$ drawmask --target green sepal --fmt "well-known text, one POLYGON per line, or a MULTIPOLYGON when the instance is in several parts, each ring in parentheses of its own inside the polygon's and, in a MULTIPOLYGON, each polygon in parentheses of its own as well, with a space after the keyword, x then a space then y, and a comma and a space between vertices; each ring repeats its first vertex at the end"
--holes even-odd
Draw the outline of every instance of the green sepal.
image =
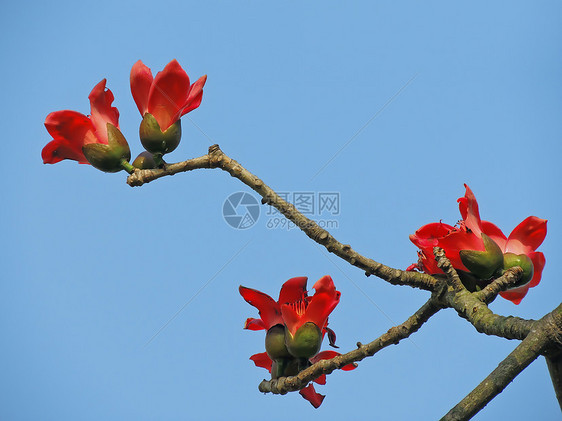
POLYGON ((168 129, 163 132, 162 131, 156 119, 150 113, 146 113, 140 125, 139 132, 140 139, 143 146, 146 150, 154 154, 165 154, 171 152, 176 149, 180 142, 181 138, 181 119, 172 124, 168 129))
POLYGON ((486 251, 468 250, 461 250, 459 253, 461 260, 464 265, 471 273, 484 280, 491 278, 497 270, 501 268, 503 264, 503 254, 500 248, 490 237, 483 233, 481 235, 484 245, 486 251))
POLYGON ((518 255, 513 253, 508 252, 504 254, 503 259, 503 271, 500 273, 503 274, 507 269, 518 266, 523 269, 523 273, 518 283, 514 287, 525 285, 527 283, 533 278, 534 271, 534 267, 531 259, 527 255, 523 254, 518 255))
POLYGON ((320 349, 322 340, 322 334, 320 328, 312 322, 307 322, 296 331, 293 337, 289 331, 286 332, 285 338, 285 342, 287 349, 291 355, 297 358, 303 358, 307 359, 312 357, 318 353, 320 349))
POLYGON ((129 146, 124 136, 119 129, 110 123, 107 123, 108 145, 111 149, 114 155, 116 156, 118 155, 120 159, 124 159, 128 162, 131 158, 131 155, 129 146))
POLYGON ((129 146, 126 140, 118 128, 110 123, 107 123, 108 144, 92 143, 84 145, 81 149, 89 163, 94 167, 102 171, 111 173, 118 172, 124 169, 123 162, 128 162, 131 156, 129 146))
POLYGON ((286 329, 284 325, 279 324, 270 328, 267 332, 265 338, 265 348, 268 355, 273 361, 278 360, 276 359, 291 357, 291 354, 289 353, 285 344, 285 333, 286 329))

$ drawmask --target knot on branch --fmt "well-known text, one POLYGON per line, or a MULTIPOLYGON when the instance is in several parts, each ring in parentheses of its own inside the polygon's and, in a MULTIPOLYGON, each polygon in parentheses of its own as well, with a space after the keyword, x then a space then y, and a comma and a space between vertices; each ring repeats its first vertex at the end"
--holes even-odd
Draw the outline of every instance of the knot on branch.
MULTIPOLYGON (((548 316, 545 320, 544 328, 552 344, 558 348, 562 350, 562 311, 554 311, 548 315, 548 316)), ((559 306, 558 310, 561 308, 559 306)))

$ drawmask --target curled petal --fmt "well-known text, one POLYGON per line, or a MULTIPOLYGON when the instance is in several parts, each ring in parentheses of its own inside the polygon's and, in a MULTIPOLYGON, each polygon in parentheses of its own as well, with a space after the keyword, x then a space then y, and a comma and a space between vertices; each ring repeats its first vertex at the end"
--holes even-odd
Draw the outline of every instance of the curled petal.
POLYGON ((250 318, 248 318, 245 323, 244 328, 244 329, 253 330, 265 330, 267 329, 262 319, 250 318))
POLYGON ((529 283, 530 288, 534 287, 539 284, 546 261, 544 254, 541 252, 532 252, 527 255, 533 263, 533 277, 529 283))
POLYGON ((118 123, 119 113, 117 108, 111 106, 114 99, 112 92, 108 88, 106 91, 106 79, 102 79, 92 90, 89 96, 91 107, 91 116, 90 118, 95 131, 95 134, 99 143, 108 144, 107 123, 109 123, 118 128, 118 123))
POLYGON ((312 383, 307 386, 299 391, 300 394, 313 405, 314 408, 318 408, 322 403, 325 397, 325 395, 318 394, 315 390, 313 385, 312 383))
POLYGON ((132 95, 142 117, 148 110, 148 101, 150 89, 153 82, 153 78, 151 70, 139 59, 132 67, 130 77, 130 86, 132 95))
POLYGON ((511 233, 508 238, 505 252, 512 252, 518 254, 527 254, 536 250, 542 243, 547 233, 547 220, 539 218, 534 216, 530 216, 520 223, 511 233))
POLYGON ((482 231, 481 228, 481 222, 479 212, 478 204, 475 197, 473 193, 466 183, 464 185, 466 189, 465 196, 458 199, 459 207, 460 212, 465 223, 466 227, 472 231, 479 237, 482 231))
POLYGON ((325 331, 328 335, 329 343, 329 345, 335 348, 339 348, 340 347, 336 345, 336 334, 332 329, 325 326, 323 329, 323 334, 325 331))

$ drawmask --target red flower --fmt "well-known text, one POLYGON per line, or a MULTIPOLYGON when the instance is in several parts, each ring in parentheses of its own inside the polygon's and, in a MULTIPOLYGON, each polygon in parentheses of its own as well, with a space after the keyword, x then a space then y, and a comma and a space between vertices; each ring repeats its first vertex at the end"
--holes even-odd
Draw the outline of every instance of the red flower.
POLYGON ((261 319, 251 318, 247 318, 244 328, 251 330, 267 330, 278 324, 284 324, 281 313, 281 304, 298 302, 306 296, 306 289, 307 277, 296 277, 290 279, 283 284, 280 292, 278 301, 274 301, 270 296, 257 290, 240 286, 239 291, 243 298, 250 304, 258 309, 261 319))
MULTIPOLYGON (((316 392, 312 382, 299 391, 302 397, 309 401, 315 408, 318 408, 326 397, 316 392)), ((272 365, 273 363, 270 357, 265 353, 254 354, 250 358, 257 367, 266 368, 271 374, 272 365)), ((331 359, 342 354, 329 350, 327 351, 322 351, 309 360, 313 364, 321 360, 331 359)), ((314 380, 315 383, 322 385, 326 385, 326 375, 324 374, 314 380)), ((354 370, 357 366, 353 363, 344 366, 340 369, 346 371, 354 370)))
POLYGON ((107 122, 118 128, 119 111, 111 105, 115 97, 109 89, 105 90, 106 80, 105 78, 94 87, 89 96, 91 113, 89 117, 77 112, 69 110, 55 111, 46 116, 45 127, 54 139, 44 147, 42 151, 43 162, 53 164, 66 159, 74 160, 84 164, 88 163, 82 149, 84 145, 92 143, 108 144, 107 122))
MULTIPOLYGON (((325 276, 314 284, 315 294, 309 297, 306 290, 307 277, 292 278, 283 284, 277 302, 268 295, 256 290, 240 286, 239 290, 244 299, 259 310, 260 318, 248 318, 243 328, 253 330, 266 330, 266 352, 254 355, 250 358, 256 366, 265 368, 272 374, 273 378, 296 374, 310 363, 314 363, 322 359, 328 359, 340 354, 333 351, 318 352, 324 335, 327 331, 332 346, 336 335, 327 327, 329 315, 338 304, 341 293, 335 289, 333 281, 330 276, 325 276), (271 372, 275 364, 274 374, 271 372)), ((316 408, 322 403, 324 396, 316 393, 312 383, 301 389, 300 394, 316 408)), ((327 378, 323 375, 314 381, 319 384, 325 384, 327 378)), ((345 366, 344 370, 350 370, 355 368, 354 363, 345 366)))
POLYGON ((462 218, 457 228, 440 222, 426 225, 422 227, 410 236, 411 241, 421 249, 419 263, 410 266, 407 270, 418 269, 430 274, 443 273, 437 266, 433 257, 433 247, 438 246, 444 249, 447 256, 455 268, 464 271, 469 271, 463 263, 459 251, 464 250, 472 250, 481 251, 485 250, 482 234, 487 235, 498 245, 504 255, 504 262, 507 255, 526 255, 532 263, 532 278, 525 284, 500 293, 505 298, 519 304, 530 288, 539 284, 545 263, 545 258, 542 252, 535 251, 543 241, 547 232, 547 221, 533 216, 528 217, 517 226, 507 238, 495 224, 480 219, 478 204, 474 195, 465 183, 465 196, 458 199, 460 211, 462 218))
POLYGON ((335 289, 335 286, 331 277, 326 275, 314 284, 315 294, 311 297, 307 297, 305 292, 298 301, 282 303, 281 308, 282 317, 289 333, 294 336, 297 330, 306 323, 311 322, 324 331, 327 324, 328 316, 332 312, 339 302, 341 293, 335 289))
POLYGON ((130 78, 131 91, 135 102, 142 116, 148 112, 155 118, 163 133, 182 116, 199 107, 202 100, 203 90, 207 77, 206 75, 198 79, 195 83, 190 85, 190 80, 187 74, 175 59, 153 78, 151 70, 139 60, 132 67, 130 78))
POLYGON ((290 279, 283 284, 280 292, 278 301, 273 300, 270 296, 257 290, 240 286, 239 289, 240 293, 247 302, 259 310, 260 319, 252 318, 247 319, 244 328, 251 330, 268 330, 277 324, 286 325, 293 336, 297 329, 307 322, 313 322, 321 329, 323 334, 328 333, 331 346, 335 341, 335 333, 327 327, 328 316, 338 304, 341 293, 335 289, 331 276, 325 276, 318 281, 313 286, 316 292, 313 297, 308 296, 306 289, 307 277, 297 277, 290 279))

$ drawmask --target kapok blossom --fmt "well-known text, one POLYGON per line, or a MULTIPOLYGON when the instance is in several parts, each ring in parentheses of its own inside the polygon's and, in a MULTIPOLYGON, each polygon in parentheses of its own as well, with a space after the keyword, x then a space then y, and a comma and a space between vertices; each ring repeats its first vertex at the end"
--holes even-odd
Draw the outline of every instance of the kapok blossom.
MULTIPOLYGON (((268 295, 256 290, 240 286, 240 293, 247 302, 258 309, 261 318, 247 318, 244 328, 251 330, 266 330, 266 352, 253 355, 250 359, 259 367, 265 368, 272 374, 272 378, 298 374, 299 371, 322 359, 330 359, 339 354, 333 351, 318 352, 324 335, 327 332, 332 346, 336 335, 327 327, 329 315, 338 304, 341 294, 336 288, 330 276, 325 276, 314 284, 315 294, 309 297, 306 290, 307 277, 292 278, 283 284, 277 302, 268 295)), ((300 394, 317 409, 325 397, 316 393, 312 383, 300 390, 300 394)), ((327 378, 323 375, 314 381, 319 384, 325 384, 327 378)), ((345 365, 344 370, 355 369, 355 364, 345 365)))
POLYGON ((201 104, 203 91, 207 76, 200 77, 195 83, 191 84, 188 75, 178 62, 174 59, 160 72, 154 78, 150 69, 140 60, 133 65, 130 76, 130 83, 132 95, 142 117, 148 112, 155 118, 163 133, 184 115, 197 108, 201 104))
POLYGON ((461 251, 470 250, 481 252, 487 251, 483 234, 496 243, 503 256, 503 265, 495 275, 500 275, 501 271, 514 266, 525 266, 525 262, 531 262, 527 279, 525 283, 500 293, 500 295, 518 305, 531 287, 539 284, 545 263, 544 253, 535 251, 544 240, 547 232, 547 220, 531 216, 522 221, 511 233, 508 238, 495 224, 480 219, 478 204, 474 195, 470 188, 465 184, 466 191, 464 196, 458 199, 460 211, 462 218, 457 228, 440 222, 423 226, 410 236, 410 240, 421 249, 418 263, 410 266, 408 270, 418 269, 430 274, 444 273, 437 266, 433 256, 433 247, 437 246, 442 248, 455 269, 470 272, 463 261, 461 251))
POLYGON ((291 278, 282 285, 277 302, 268 295, 258 290, 240 286, 239 291, 243 298, 250 304, 258 309, 261 318, 247 318, 244 328, 251 330, 268 330, 277 324, 286 325, 290 332, 294 335, 297 329, 307 322, 312 322, 320 328, 323 334, 328 333, 330 344, 334 345, 335 339, 335 333, 327 327, 328 316, 338 304, 341 293, 336 290, 332 278, 328 276, 324 276, 314 284, 315 293, 313 297, 308 296, 306 288, 308 277, 299 277, 291 278))
POLYGON ((106 79, 102 79, 92 90, 89 96, 91 111, 90 117, 75 111, 65 110, 52 112, 46 117, 45 126, 47 130, 54 139, 42 149, 42 159, 45 164, 54 164, 65 159, 74 160, 83 164, 89 164, 82 149, 85 145, 94 143, 108 145, 108 123, 118 128, 119 111, 111 105, 114 99, 112 92, 106 88, 106 79))

